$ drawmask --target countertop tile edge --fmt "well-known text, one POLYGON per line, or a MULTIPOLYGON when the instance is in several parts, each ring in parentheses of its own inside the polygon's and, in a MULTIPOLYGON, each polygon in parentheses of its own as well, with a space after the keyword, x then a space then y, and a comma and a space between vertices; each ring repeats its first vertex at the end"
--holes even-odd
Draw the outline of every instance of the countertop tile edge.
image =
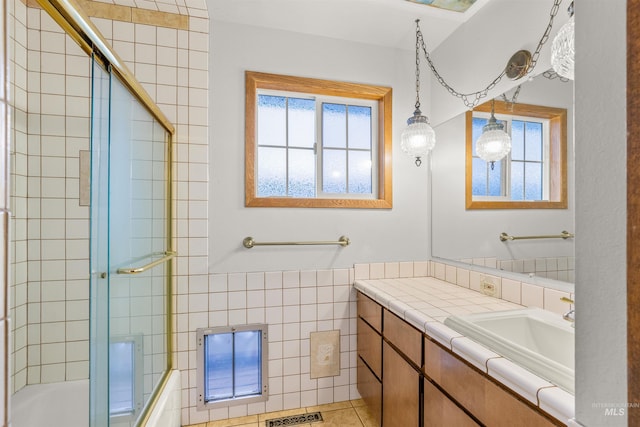
POLYGON ((504 358, 492 359, 487 361, 487 373, 491 376, 528 400, 538 407, 538 391, 544 387, 553 387, 553 384, 546 381, 516 364, 504 358))
POLYGON ((539 407, 546 412, 560 420, 566 422, 569 426, 571 418, 572 420, 575 415, 575 397, 566 391, 558 387, 542 388, 538 393, 539 407))

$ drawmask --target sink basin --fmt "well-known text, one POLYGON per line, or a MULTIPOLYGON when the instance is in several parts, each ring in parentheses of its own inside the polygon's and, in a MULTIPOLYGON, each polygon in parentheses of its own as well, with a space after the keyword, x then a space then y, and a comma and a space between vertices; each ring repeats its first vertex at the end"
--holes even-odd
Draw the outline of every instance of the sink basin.
POLYGON ((451 316, 444 320, 445 325, 541 377, 574 395, 574 373, 575 365, 574 328, 559 315, 537 308, 522 309, 455 316, 451 316))

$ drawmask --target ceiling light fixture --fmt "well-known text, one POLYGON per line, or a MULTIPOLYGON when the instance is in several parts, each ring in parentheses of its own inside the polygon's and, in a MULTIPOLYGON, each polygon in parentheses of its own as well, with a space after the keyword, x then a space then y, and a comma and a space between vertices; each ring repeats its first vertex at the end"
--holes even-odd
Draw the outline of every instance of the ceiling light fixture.
POLYGON ((491 102, 491 115, 489 121, 483 128, 483 132, 476 142, 476 152, 480 158, 490 163, 492 171, 494 169, 495 163, 505 157, 511 149, 511 138, 504 130, 504 124, 498 122, 495 117, 494 112, 494 99, 491 102))
MULTIPOLYGON (((415 60, 416 70, 415 74, 416 78, 415 84, 416 94, 415 110, 412 117, 407 120, 407 126, 403 131, 401 135, 401 149, 407 154, 415 158, 415 164, 419 167, 422 163, 422 157, 428 155, 435 145, 435 133, 429 122, 428 118, 421 113, 420 106, 419 92, 420 88, 420 63, 419 52, 420 46, 418 42, 418 38, 416 38, 416 49, 415 60)), ((417 26, 420 20, 416 20, 417 26)))
POLYGON ((554 70, 557 74, 567 79, 574 80, 575 35, 574 28, 574 2, 572 1, 567 10, 570 17, 568 21, 562 26, 552 43, 551 63, 554 70))

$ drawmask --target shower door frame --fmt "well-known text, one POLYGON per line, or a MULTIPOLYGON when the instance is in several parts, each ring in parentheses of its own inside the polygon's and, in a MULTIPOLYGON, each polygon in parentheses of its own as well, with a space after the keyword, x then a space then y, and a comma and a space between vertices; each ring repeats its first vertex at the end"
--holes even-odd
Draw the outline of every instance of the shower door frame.
MULTIPOLYGON (((95 57, 112 75, 116 76, 151 115, 167 131, 167 174, 165 178, 167 183, 166 205, 167 231, 167 253, 176 254, 173 248, 173 180, 173 145, 175 134, 175 128, 120 58, 115 52, 86 15, 76 7, 73 0, 37 0, 38 3, 51 17, 85 52, 90 57, 95 57)), ((149 399, 149 404, 144 407, 139 419, 142 425, 146 424, 157 397, 166 386, 173 363, 173 349, 172 292, 174 278, 171 257, 166 260, 167 274, 166 305, 168 310, 166 324, 167 364, 163 377, 149 399)))

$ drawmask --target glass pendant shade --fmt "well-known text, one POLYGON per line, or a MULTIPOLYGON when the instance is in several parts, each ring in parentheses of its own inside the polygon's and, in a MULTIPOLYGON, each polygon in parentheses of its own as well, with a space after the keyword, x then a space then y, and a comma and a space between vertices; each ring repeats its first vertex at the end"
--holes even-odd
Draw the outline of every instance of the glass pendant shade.
POLYGON ((511 149, 511 138, 504 130, 504 125, 497 122, 492 112, 491 118, 489 120, 488 124, 483 127, 483 132, 476 142, 476 154, 482 159, 488 162, 492 162, 499 161, 507 155, 511 149))
POLYGON ((551 63, 552 67, 557 74, 568 79, 574 80, 574 57, 575 53, 574 44, 575 40, 574 23, 574 18, 572 15, 569 20, 559 31, 554 39, 552 44, 551 63))
POLYGON ((407 154, 416 158, 416 164, 419 166, 421 162, 421 157, 426 155, 432 150, 435 145, 435 133, 433 129, 429 124, 426 116, 421 115, 420 110, 416 110, 413 116, 407 120, 407 126, 403 131, 401 135, 401 149, 407 154))

